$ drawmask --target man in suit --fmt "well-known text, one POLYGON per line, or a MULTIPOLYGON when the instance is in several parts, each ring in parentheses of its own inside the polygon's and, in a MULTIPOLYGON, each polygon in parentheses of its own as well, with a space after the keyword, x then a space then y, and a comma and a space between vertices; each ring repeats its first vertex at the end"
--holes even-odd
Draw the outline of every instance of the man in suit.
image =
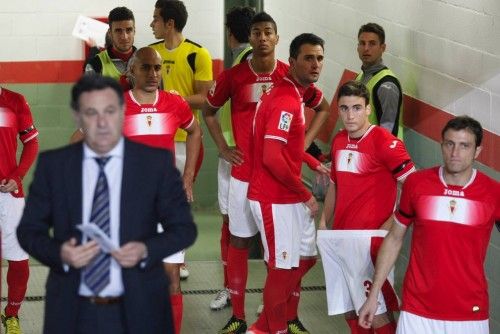
POLYGON ((125 105, 122 92, 118 83, 110 78, 92 75, 82 77, 73 87, 71 104, 79 127, 83 129, 85 141, 43 153, 40 156, 24 214, 17 232, 22 247, 31 255, 50 268, 46 286, 46 299, 44 333, 173 333, 168 291, 168 282, 161 264, 163 258, 191 245, 196 237, 196 230, 179 173, 175 168, 173 157, 170 152, 131 142, 123 138, 122 129, 125 105), (109 253, 95 241, 79 233, 78 224, 97 227, 107 234, 116 247, 109 253), (157 222, 162 224, 165 232, 157 233, 157 222))

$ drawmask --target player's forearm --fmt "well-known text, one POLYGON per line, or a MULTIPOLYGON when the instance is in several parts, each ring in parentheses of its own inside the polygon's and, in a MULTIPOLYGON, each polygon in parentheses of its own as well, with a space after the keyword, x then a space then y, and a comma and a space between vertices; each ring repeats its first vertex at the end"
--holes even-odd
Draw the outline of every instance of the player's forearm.
POLYGON ((204 119, 210 134, 220 152, 229 148, 224 137, 222 133, 222 130, 219 122, 215 116, 215 113, 209 112, 204 109, 203 112, 203 117, 204 119))
POLYGON ((263 158, 263 164, 276 180, 284 185, 290 190, 300 195, 304 202, 310 199, 311 195, 307 188, 303 184, 301 181, 300 176, 295 175, 290 168, 289 164, 284 157, 282 153, 282 143, 276 140, 267 139, 264 141, 263 158))
POLYGON ((406 230, 406 227, 401 226, 400 224, 394 223, 391 228, 390 232, 386 236, 378 253, 373 281, 372 292, 378 293, 380 290, 396 261, 403 243, 406 230))
POLYGON ((323 209, 320 221, 325 224, 324 228, 325 227, 331 226, 335 207, 336 195, 336 187, 334 183, 330 182, 324 201, 323 209))
POLYGON ((197 93, 199 94, 194 94, 189 96, 185 96, 184 98, 189 105, 191 109, 199 109, 203 107, 205 102, 206 96, 206 92, 205 94, 201 93, 197 93))
POLYGON ((191 109, 200 109, 204 107, 206 102, 207 95, 209 90, 212 85, 212 81, 194 81, 194 94, 187 96, 183 97, 188 103, 191 109))
POLYGON ((19 164, 14 173, 11 177, 18 177, 22 179, 28 171, 31 166, 36 158, 39 149, 39 145, 37 137, 36 137, 23 144, 22 153, 20 159, 19 164))
MULTIPOLYGON (((186 142, 186 162, 184 170, 184 176, 188 176, 194 178, 195 171, 196 167, 196 163, 198 158, 202 139, 201 127, 197 124, 192 131, 187 133, 186 142)), ((195 120, 196 123, 198 122, 195 120)))
POLYGON ((303 155, 303 162, 307 164, 307 165, 311 170, 316 171, 321 162, 314 158, 313 156, 306 152, 304 152, 303 155))
POLYGON ((306 133, 305 140, 305 148, 307 149, 316 137, 320 130, 323 125, 328 118, 330 113, 329 104, 324 97, 319 106, 315 109, 315 113, 312 120, 306 133))

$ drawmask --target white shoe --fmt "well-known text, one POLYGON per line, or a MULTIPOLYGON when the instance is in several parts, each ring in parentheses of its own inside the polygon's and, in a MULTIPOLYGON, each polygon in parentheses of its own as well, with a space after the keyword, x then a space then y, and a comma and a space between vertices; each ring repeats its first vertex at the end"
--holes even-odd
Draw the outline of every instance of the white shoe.
POLYGON ((217 293, 215 297, 210 303, 210 308, 213 310, 220 310, 230 305, 230 294, 227 288, 224 288, 217 293))
POLYGON ((264 306, 263 304, 260 304, 257 309, 256 311, 256 315, 259 316, 260 316, 261 312, 262 313, 264 306))
POLYGON ((180 279, 183 280, 187 279, 189 276, 189 272, 186 265, 184 264, 183 263, 180 267, 180 279))

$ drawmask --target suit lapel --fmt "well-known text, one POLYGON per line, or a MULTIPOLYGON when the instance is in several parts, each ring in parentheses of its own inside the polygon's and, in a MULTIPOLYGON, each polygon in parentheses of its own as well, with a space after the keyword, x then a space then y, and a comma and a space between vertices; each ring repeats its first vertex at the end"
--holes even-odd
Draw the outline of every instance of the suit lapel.
POLYGON ((82 171, 83 149, 83 145, 80 143, 71 148, 68 160, 64 164, 64 175, 65 193, 68 197, 69 208, 71 224, 76 225, 82 223, 82 171))
POLYGON ((136 158, 137 155, 132 153, 134 149, 133 145, 126 138, 124 141, 124 147, 123 164, 120 203, 120 243, 123 244, 131 238, 131 223, 128 218, 131 217, 130 210, 134 210, 135 206, 131 204, 133 200, 131 197, 134 193, 134 189, 139 189, 140 185, 137 180, 140 179, 136 176, 141 172, 137 169, 140 163, 136 158))

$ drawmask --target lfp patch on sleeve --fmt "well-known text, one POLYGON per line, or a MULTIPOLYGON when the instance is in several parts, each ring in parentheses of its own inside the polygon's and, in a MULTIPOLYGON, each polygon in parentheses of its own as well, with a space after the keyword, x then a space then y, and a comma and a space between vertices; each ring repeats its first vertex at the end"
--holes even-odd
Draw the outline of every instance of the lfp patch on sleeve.
POLYGON ((285 111, 282 111, 281 113, 278 129, 289 132, 290 127, 293 116, 292 114, 285 111))

